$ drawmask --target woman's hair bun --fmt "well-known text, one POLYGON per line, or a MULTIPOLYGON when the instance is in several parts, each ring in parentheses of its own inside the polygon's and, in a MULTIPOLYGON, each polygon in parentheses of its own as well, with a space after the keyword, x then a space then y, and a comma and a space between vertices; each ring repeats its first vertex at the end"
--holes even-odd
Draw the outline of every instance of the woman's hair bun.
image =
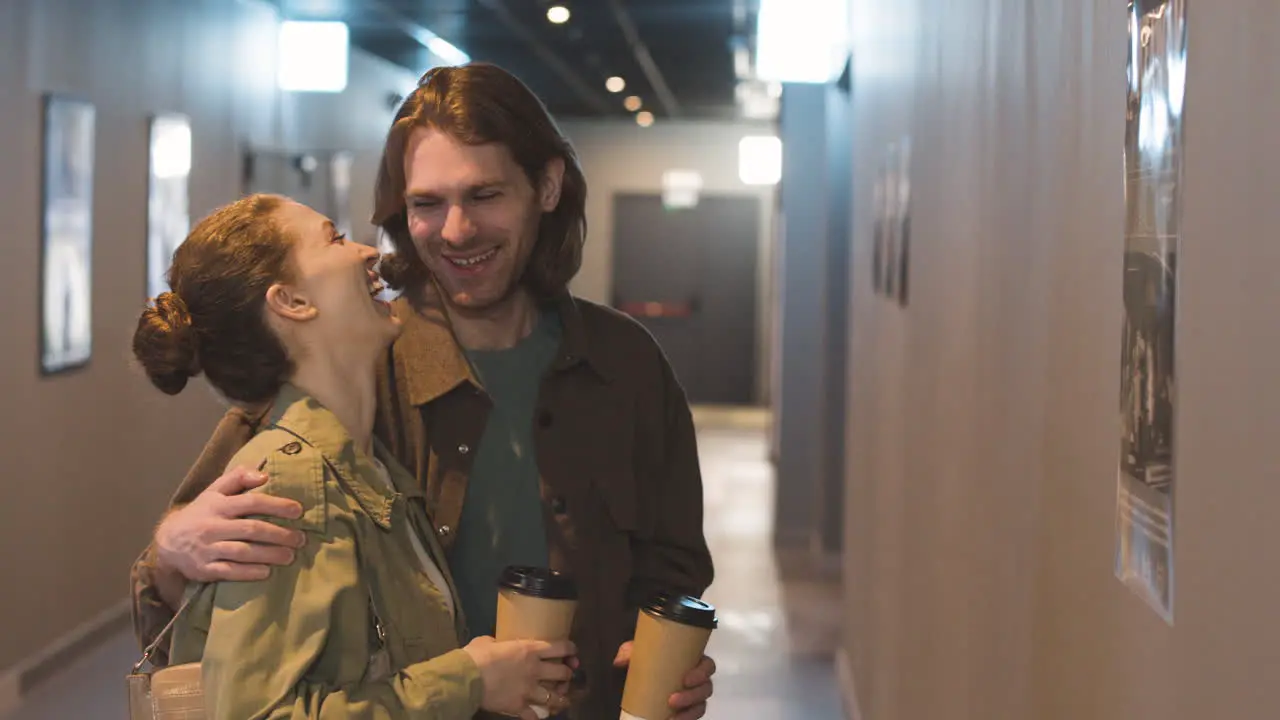
POLYGON ((153 304, 142 313, 133 339, 133 352, 154 385, 166 394, 175 395, 182 391, 190 378, 201 373, 198 335, 188 308, 180 296, 172 292, 164 292, 154 299, 153 304))

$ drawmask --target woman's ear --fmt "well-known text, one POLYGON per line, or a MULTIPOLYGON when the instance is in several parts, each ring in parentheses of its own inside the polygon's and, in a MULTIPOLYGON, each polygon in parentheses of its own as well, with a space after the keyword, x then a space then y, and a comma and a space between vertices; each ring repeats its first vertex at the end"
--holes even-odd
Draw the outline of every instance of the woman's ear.
POLYGON ((539 201, 543 212, 553 212, 558 206, 560 200, 565 170, 565 162, 563 158, 557 157, 549 161, 544 169, 539 188, 539 201))
POLYGON ((318 309, 295 287, 278 283, 271 286, 267 291, 265 300, 267 309, 272 313, 282 318, 299 322, 304 322, 312 319, 318 315, 318 309))

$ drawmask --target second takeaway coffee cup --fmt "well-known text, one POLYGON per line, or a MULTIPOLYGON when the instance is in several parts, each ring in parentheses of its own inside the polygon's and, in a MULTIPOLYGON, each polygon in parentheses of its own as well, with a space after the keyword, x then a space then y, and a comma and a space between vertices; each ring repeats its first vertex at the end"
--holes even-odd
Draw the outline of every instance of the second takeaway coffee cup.
POLYGON ((669 704, 670 695, 684 690, 684 677, 698 665, 702 658, 711 634, 718 624, 714 607, 698 599, 682 595, 659 595, 641 608, 638 617, 632 655, 625 683, 620 720, 665 720, 673 714, 669 704))
MULTIPOLYGON (((500 579, 495 634, 496 641, 521 640, 538 640, 551 642, 569 639, 577 604, 576 585, 569 576, 546 568, 514 566, 505 569, 500 579)), ((532 709, 539 718, 546 718, 550 714, 545 707, 534 705, 532 709)))

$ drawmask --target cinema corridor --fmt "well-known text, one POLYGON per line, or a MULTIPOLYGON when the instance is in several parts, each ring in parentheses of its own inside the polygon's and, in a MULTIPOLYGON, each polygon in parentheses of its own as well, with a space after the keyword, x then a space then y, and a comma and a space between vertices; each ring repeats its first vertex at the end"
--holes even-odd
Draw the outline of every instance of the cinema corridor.
MULTIPOLYGON (((814 566, 807 553, 775 555, 771 545, 774 471, 767 457, 767 415, 759 410, 697 410, 706 502, 706 532, 717 567, 717 580, 706 596, 719 610, 720 625, 708 652, 718 661, 716 695, 707 715, 708 720, 833 720, 841 717, 832 661, 839 638, 839 584, 837 576, 814 566)), ((136 657, 130 633, 126 628, 31 692, 25 705, 3 720, 125 720, 124 676, 136 657)))

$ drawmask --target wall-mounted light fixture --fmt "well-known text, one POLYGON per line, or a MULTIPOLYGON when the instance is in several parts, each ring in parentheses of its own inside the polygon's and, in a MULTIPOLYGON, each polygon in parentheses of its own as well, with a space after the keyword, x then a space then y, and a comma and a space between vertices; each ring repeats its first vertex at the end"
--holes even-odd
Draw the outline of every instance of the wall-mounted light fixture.
POLYGON ((278 51, 278 88, 284 91, 301 92, 342 92, 346 88, 348 80, 349 32, 346 23, 331 21, 282 21, 279 27, 277 47, 278 51))
POLYGON ((838 78, 850 53, 847 7, 847 0, 761 0, 757 21, 756 74, 760 80, 797 83, 828 83, 838 78))

